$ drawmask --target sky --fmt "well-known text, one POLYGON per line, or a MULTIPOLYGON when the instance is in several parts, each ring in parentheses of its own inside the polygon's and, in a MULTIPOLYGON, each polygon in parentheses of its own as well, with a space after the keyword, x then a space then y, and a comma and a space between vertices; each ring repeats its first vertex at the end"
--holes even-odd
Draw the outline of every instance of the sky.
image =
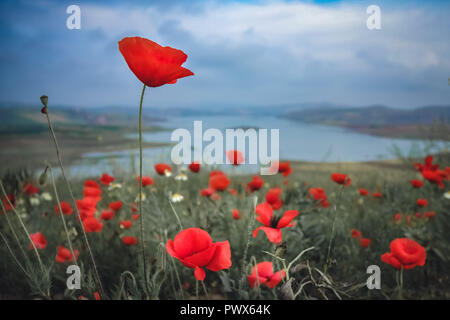
POLYGON ((16 103, 37 104, 42 94, 48 94, 50 104, 86 107, 113 106, 137 107, 142 84, 128 68, 118 49, 118 41, 127 36, 143 36, 166 46, 182 49, 189 57, 183 66, 195 72, 194 76, 181 79, 174 85, 167 85, 147 91, 145 103, 161 107, 188 107, 215 109, 231 106, 256 107, 328 102, 338 105, 362 106, 378 104, 404 108, 412 108, 424 105, 450 104, 450 18, 450 1, 323 1, 296 1, 292 0, 242 1, 159 0, 155 1, 98 1, 2 0, 0 4, 0 103, 16 103), (74 4, 81 8, 81 30, 70 30, 66 27, 67 7, 74 4), (379 5, 381 12, 381 30, 369 30, 366 25, 368 5, 379 5))

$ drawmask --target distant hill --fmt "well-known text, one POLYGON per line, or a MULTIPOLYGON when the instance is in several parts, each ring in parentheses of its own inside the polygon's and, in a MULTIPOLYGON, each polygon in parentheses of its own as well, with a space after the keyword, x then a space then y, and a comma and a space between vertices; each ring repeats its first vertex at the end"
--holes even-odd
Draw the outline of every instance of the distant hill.
POLYGON ((397 109, 384 106, 376 106, 345 108, 310 108, 298 110, 292 110, 283 114, 282 117, 304 122, 310 123, 339 126, 344 127, 368 134, 380 136, 411 138, 424 138, 424 134, 429 138, 446 140, 450 140, 448 126, 450 122, 450 105, 445 106, 426 106, 414 109, 397 109), (441 126, 438 130, 430 130, 436 125, 441 126), (441 127, 446 130, 440 130, 441 127))

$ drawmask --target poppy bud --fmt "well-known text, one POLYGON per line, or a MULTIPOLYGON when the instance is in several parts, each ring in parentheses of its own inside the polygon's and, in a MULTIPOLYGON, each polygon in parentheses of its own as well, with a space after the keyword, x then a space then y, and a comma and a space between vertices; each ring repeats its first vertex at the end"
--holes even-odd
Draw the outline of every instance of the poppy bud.
POLYGON ((40 185, 44 185, 46 183, 47 179, 47 175, 48 165, 43 172, 41 174, 39 178, 39 183, 40 185))
POLYGON ((48 103, 48 96, 44 95, 43 94, 40 98, 41 101, 44 106, 46 107, 48 103))

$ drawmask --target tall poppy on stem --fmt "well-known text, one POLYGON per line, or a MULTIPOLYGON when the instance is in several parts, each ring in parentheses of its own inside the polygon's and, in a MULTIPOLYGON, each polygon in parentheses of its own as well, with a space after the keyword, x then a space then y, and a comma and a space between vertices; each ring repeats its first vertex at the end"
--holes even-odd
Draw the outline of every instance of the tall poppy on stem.
MULTIPOLYGON (((146 86, 153 87, 158 87, 167 84, 174 84, 179 78, 194 75, 191 71, 180 66, 187 60, 187 56, 183 51, 169 47, 163 47, 151 40, 139 37, 127 37, 119 41, 119 49, 130 69, 143 84, 140 100, 139 117, 139 141, 140 159, 139 176, 142 177, 142 165, 143 161, 142 150, 142 106, 146 86)), ((142 206, 142 179, 139 184, 139 197, 140 227, 140 242, 142 254, 143 270, 145 276, 146 274, 146 263, 144 247, 144 238, 142 206)))

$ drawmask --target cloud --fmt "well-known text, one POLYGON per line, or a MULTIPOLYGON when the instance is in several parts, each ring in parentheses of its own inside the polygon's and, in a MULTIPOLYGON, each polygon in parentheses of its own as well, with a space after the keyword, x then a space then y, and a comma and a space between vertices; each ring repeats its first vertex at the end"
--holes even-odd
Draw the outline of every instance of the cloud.
MULTIPOLYGON (((210 1, 189 3, 177 2, 169 6, 159 2, 153 5, 142 3, 132 5, 88 2, 80 5, 82 10, 82 31, 69 31, 55 25, 49 17, 42 23, 43 15, 29 12, 25 16, 42 22, 36 30, 30 25, 21 29, 15 23, 13 30, 20 30, 21 37, 34 41, 42 34, 49 38, 53 52, 47 52, 49 76, 59 80, 52 84, 51 79, 29 88, 46 90, 43 85, 58 87, 55 98, 59 103, 91 105, 114 104, 135 104, 139 83, 128 69, 117 49, 117 41, 126 36, 138 35, 150 38, 158 43, 182 49, 190 56, 185 66, 194 71, 195 76, 181 80, 174 86, 165 86, 152 91, 151 103, 163 106, 201 106, 211 108, 232 104, 239 105, 260 105, 326 101, 354 105, 381 103, 396 106, 414 106, 431 103, 448 103, 450 96, 447 83, 450 67, 449 44, 447 40, 450 24, 440 3, 424 5, 399 4, 381 6, 382 30, 370 30, 366 28, 368 2, 335 3, 328 5, 291 1, 223 2, 210 1)), ((15 62, 25 65, 39 64, 40 54, 33 59, 29 54, 15 62)), ((46 4, 54 9, 48 15, 60 16, 65 7, 46 4)), ((28 81, 40 68, 33 67, 26 71, 28 81)), ((14 42, 9 56, 2 55, 0 62, 6 61, 18 46, 14 42)), ((10 95, 18 91, 1 81, 0 88, 8 87, 10 95)))

